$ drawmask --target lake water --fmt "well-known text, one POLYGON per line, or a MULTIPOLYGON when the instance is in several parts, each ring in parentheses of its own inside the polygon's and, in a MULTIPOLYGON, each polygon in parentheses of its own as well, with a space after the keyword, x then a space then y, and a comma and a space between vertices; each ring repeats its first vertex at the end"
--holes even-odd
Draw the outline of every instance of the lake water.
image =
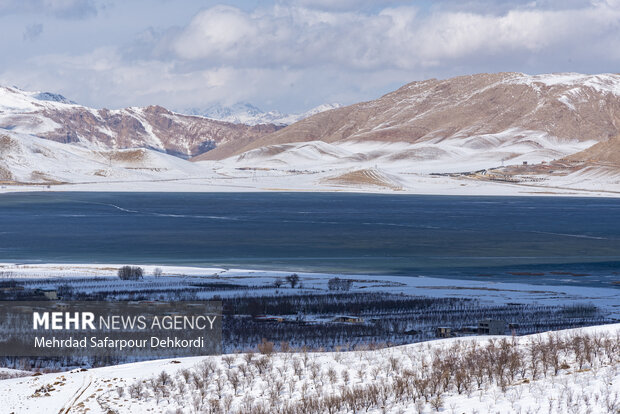
POLYGON ((620 278, 620 199, 538 197, 472 197, 305 193, 42 193, 0 194, 0 262, 141 263, 274 269, 343 273, 418 275, 592 285, 608 285, 620 278))

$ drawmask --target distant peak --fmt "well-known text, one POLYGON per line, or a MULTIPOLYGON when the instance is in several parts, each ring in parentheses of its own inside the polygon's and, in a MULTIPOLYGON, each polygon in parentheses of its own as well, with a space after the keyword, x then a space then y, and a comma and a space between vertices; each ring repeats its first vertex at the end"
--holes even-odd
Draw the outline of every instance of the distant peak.
POLYGON ((294 114, 285 114, 276 110, 266 112, 251 103, 245 102, 239 102, 229 106, 225 106, 219 103, 203 108, 191 108, 178 111, 180 113, 208 118, 233 123, 251 125, 266 124, 285 125, 289 125, 313 115, 329 110, 341 107, 338 103, 323 104, 313 108, 306 112, 294 114))
POLYGON ((66 104, 70 104, 74 105, 77 103, 64 97, 63 95, 55 93, 47 92, 41 92, 34 95, 33 96, 34 98, 41 101, 49 101, 61 103, 66 104))

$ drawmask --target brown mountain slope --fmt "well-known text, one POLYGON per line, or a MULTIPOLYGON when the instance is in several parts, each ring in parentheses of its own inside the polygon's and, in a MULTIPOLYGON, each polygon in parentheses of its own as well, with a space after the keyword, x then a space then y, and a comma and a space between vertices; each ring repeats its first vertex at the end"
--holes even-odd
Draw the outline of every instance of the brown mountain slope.
POLYGON ((603 142, 601 142, 585 150, 569 156, 564 160, 588 163, 599 163, 611 165, 618 167, 620 167, 620 135, 603 142))
MULTIPOLYGON (((220 154, 222 158, 262 147, 279 144, 320 140, 329 143, 348 141, 372 141, 417 143, 425 141, 436 143, 446 139, 500 133, 514 129, 519 130, 540 131, 552 137, 582 141, 603 141, 620 134, 620 75, 595 75, 561 74, 532 76, 516 73, 500 73, 463 76, 445 80, 434 79, 411 83, 376 100, 357 104, 321 113, 236 148, 231 147, 220 154)), ((213 160, 218 153, 214 152, 208 156, 213 160)))

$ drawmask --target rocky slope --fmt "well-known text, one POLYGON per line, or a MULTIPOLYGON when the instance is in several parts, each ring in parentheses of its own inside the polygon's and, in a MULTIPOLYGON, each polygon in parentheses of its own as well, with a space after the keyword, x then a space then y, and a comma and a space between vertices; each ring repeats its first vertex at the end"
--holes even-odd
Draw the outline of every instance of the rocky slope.
POLYGON ((606 141, 598 143, 587 149, 578 153, 566 157, 566 160, 575 162, 592 163, 597 163, 616 167, 620 167, 620 135, 619 135, 606 141))

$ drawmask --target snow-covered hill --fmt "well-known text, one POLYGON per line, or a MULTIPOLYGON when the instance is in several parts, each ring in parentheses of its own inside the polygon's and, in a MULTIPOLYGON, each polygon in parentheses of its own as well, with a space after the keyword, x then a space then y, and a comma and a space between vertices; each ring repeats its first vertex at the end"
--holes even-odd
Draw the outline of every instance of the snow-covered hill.
MULTIPOLYGON (((360 170, 380 169, 407 182, 411 175, 462 174, 462 178, 500 182, 535 184, 540 186, 609 189, 616 192, 620 177, 620 164, 615 155, 620 149, 620 89, 620 74, 591 75, 573 74, 526 75, 521 73, 500 73, 465 76, 444 80, 433 79, 409 84, 376 100, 322 112, 242 146, 237 142, 225 144, 195 160, 219 159, 228 167, 257 167, 284 170, 335 171, 325 182, 346 182, 338 177, 360 170), (600 184, 596 184, 595 171, 603 171, 600 184)), ((393 188, 405 188, 409 186, 389 185, 393 188)))
POLYGON ((4 115, 20 113, 32 113, 42 109, 65 109, 72 106, 78 106, 74 103, 61 95, 48 92, 32 92, 24 91, 16 87, 0 87, 0 113, 4 115))
POLYGON ((216 104, 203 109, 197 108, 191 108, 178 111, 190 115, 200 116, 212 119, 238 124, 255 125, 262 124, 289 125, 316 114, 341 107, 338 103, 320 105, 305 112, 296 114, 285 114, 279 111, 271 111, 265 112, 251 104, 242 102, 229 106, 223 106, 220 104, 216 104))
MULTIPOLYGON (((510 144, 528 135, 532 145, 545 145, 536 138, 549 137, 559 143, 563 141, 605 141, 620 134, 620 75, 611 74, 599 75, 559 74, 531 76, 517 73, 500 73, 465 76, 444 80, 433 79, 409 84, 378 99, 317 114, 279 131, 254 141, 238 150, 238 154, 254 149, 275 145, 314 141, 331 143, 352 142, 379 142, 435 145, 445 141, 462 142, 480 154, 497 143, 497 138, 487 143, 476 137, 502 136, 502 144, 510 144)), ((411 161, 419 160, 414 156, 411 161)))
POLYGON ((264 343, 257 352, 210 357, 152 361, 118 366, 0 380, 0 405, 6 412, 23 413, 191 413, 198 412, 239 414, 268 413, 329 414, 362 412, 373 413, 527 413, 620 413, 620 324, 520 337, 468 337, 447 339, 392 348, 366 349, 353 352, 273 352, 270 344, 264 343))
POLYGON ((11 133, 4 135, 0 134, 0 182, 8 183, 12 182, 45 185, 57 185, 63 183, 100 183, 124 181, 149 181, 165 179, 181 179, 190 176, 200 176, 202 170, 199 166, 179 158, 160 152, 142 148, 118 150, 108 150, 60 143, 25 134, 11 133))

